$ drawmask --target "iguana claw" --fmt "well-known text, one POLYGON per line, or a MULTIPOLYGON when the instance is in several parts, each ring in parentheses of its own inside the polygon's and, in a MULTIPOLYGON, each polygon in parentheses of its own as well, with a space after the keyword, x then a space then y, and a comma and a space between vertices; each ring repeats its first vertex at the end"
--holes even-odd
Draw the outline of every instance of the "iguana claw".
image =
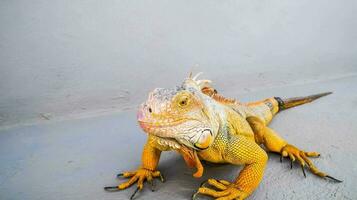
POLYGON ((328 175, 325 176, 325 177, 330 179, 334 181, 340 183, 344 181, 340 180, 328 175))
POLYGON ((193 194, 192 193, 191 200, 196 200, 196 196, 199 194, 198 191, 196 192, 193 194))
POLYGON ((301 165, 301 168, 304 176, 306 179, 306 174, 304 169, 304 165, 301 165))
POLYGON ((131 194, 130 200, 132 200, 133 199, 135 195, 138 191, 140 188, 138 186, 132 195, 131 194))
POLYGON ((104 187, 104 191, 105 190, 109 192, 119 191, 119 188, 116 186, 106 186, 108 187, 104 187))
POLYGON ((205 185, 208 181, 208 179, 204 181, 200 184, 200 187, 206 186, 205 185))

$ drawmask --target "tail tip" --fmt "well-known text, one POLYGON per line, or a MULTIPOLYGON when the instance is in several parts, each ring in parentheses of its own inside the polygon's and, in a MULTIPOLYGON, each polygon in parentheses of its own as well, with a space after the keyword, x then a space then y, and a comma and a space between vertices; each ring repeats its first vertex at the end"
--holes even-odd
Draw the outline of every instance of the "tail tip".
POLYGON ((311 102, 319 98, 332 94, 333 92, 329 91, 331 92, 326 92, 312 95, 304 97, 297 97, 285 99, 282 99, 278 97, 274 97, 277 102, 278 102, 279 110, 283 110, 300 105, 311 102))
POLYGON ((331 92, 318 93, 320 94, 312 95, 311 97, 313 100, 318 98, 332 94, 334 93, 330 91, 331 92))

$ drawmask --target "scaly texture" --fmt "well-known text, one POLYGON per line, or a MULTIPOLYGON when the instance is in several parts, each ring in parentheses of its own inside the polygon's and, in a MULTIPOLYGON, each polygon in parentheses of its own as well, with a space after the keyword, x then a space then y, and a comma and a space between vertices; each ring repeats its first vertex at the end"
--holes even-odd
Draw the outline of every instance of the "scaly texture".
POLYGON ((201 177, 204 172, 201 160, 217 163, 227 163, 244 166, 234 181, 210 179, 201 186, 193 196, 194 199, 198 194, 211 196, 219 200, 244 199, 254 191, 261 181, 268 158, 266 152, 259 146, 263 144, 268 151, 279 153, 283 157, 290 157, 291 163, 297 160, 300 164, 304 174, 305 164, 312 173, 323 178, 330 178, 336 181, 338 180, 318 170, 308 158, 320 156, 315 152, 305 152, 286 141, 271 129, 267 127, 275 115, 281 110, 310 102, 329 93, 325 93, 304 97, 285 99, 274 97, 259 101, 244 104, 221 95, 211 85, 211 80, 197 80, 198 74, 194 78, 190 75, 181 86, 171 89, 158 88, 151 92, 147 101, 140 106, 137 116, 141 128, 148 134, 148 140, 144 148, 142 158, 142 164, 136 171, 123 173, 118 175, 131 179, 117 186, 104 188, 108 190, 122 190, 137 182, 137 188, 131 198, 133 198, 136 192, 142 189, 145 181, 152 183, 155 177, 163 178, 157 168, 161 152, 173 150, 181 154, 188 166, 198 168, 193 177, 201 177), (212 185, 215 189, 208 188, 206 184, 212 185))

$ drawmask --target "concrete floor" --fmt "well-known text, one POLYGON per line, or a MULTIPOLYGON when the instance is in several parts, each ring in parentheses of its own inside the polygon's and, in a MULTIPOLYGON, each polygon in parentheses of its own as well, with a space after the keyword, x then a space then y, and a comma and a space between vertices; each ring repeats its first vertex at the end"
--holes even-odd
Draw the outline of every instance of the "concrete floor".
MULTIPOLYGON (((140 163, 141 150, 146 138, 145 134, 137 126, 135 116, 135 109, 120 113, 109 113, 105 115, 84 118, 43 123, 4 129, 0 131, 0 200, 22 199, 36 200, 61 199, 128 199, 135 188, 119 192, 108 193, 103 190, 104 186, 116 185, 122 181, 115 178, 116 173, 135 169, 140 163)), ((326 80, 268 89, 267 88, 244 94, 238 94, 233 91, 225 91, 225 95, 238 97, 242 100, 255 100, 273 96, 279 96, 286 97, 313 94, 318 92, 333 91, 334 94, 307 105, 285 111, 279 114, 271 124, 273 128, 289 141, 297 146, 309 151, 317 151, 321 153, 322 157, 312 160, 320 169, 344 181, 339 184, 317 178, 308 172, 305 179, 297 164, 291 171, 288 160, 280 164, 278 156, 271 154, 264 178, 259 187, 249 199, 357 199, 357 191, 355 181, 357 177, 357 90, 357 76, 349 76, 331 80, 326 80)), ((192 171, 186 167, 182 158, 172 152, 167 152, 162 155, 159 168, 168 180, 164 184, 157 182, 157 192, 152 192, 146 187, 135 199, 188 199, 201 182, 209 177, 233 180, 240 167, 226 165, 222 166, 206 166, 204 176, 198 180, 191 176, 192 171)))

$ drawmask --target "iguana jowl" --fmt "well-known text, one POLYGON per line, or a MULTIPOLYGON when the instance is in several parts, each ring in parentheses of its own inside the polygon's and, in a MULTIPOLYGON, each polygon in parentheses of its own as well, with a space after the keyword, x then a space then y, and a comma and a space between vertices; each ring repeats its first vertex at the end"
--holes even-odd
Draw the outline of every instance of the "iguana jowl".
POLYGON ((140 106, 137 116, 141 128, 148 134, 148 140, 144 147, 141 166, 135 171, 123 173, 119 175, 130 179, 126 182, 114 187, 105 187, 106 190, 123 190, 137 182, 137 188, 131 198, 133 198, 136 192, 142 189, 145 181, 152 183, 154 178, 160 177, 163 182, 163 178, 157 168, 161 152, 165 151, 174 150, 181 154, 188 165, 198 169, 193 177, 202 177, 203 169, 200 160, 216 163, 227 163, 244 166, 235 180, 231 182, 224 180, 208 179, 206 183, 214 187, 214 189, 202 185, 193 196, 194 199, 199 194, 211 196, 220 200, 245 199, 254 191, 261 181, 268 158, 267 153, 260 145, 264 145, 266 150, 281 154, 281 158, 286 157, 290 158, 292 168, 292 163, 297 160, 301 166, 305 177, 304 167, 308 167, 313 174, 323 178, 329 178, 340 183, 340 181, 317 169, 308 157, 318 157, 320 153, 302 151, 285 140, 267 126, 278 112, 285 109, 310 102, 329 93, 324 93, 303 97, 284 99, 275 97, 252 103, 241 103, 233 99, 228 99, 222 96, 212 87, 209 80, 197 80, 198 74, 194 78, 190 75, 181 86, 173 89, 158 88, 151 92, 147 101, 140 106))

